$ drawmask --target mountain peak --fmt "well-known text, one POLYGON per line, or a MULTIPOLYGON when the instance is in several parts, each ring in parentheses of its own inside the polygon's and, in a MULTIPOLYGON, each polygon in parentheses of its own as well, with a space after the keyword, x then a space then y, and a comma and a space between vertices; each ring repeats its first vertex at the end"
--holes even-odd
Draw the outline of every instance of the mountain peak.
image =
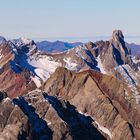
POLYGON ((21 38, 10 40, 12 43, 18 47, 24 46, 27 45, 25 46, 30 45, 35 45, 35 44, 34 40, 29 39, 24 37, 21 37, 21 38))
POLYGON ((113 51, 114 56, 113 57, 115 56, 115 58, 118 64, 124 64, 128 63, 128 62, 130 59, 129 55, 131 54, 131 53, 129 49, 126 45, 124 38, 124 36, 121 30, 114 30, 112 35, 111 44, 112 47, 111 47, 113 51))
POLYGON ((34 45, 35 44, 33 40, 28 38, 22 37, 21 36, 20 40, 23 44, 28 45, 34 45))
POLYGON ((114 30, 112 35, 112 39, 115 41, 122 41, 123 40, 124 42, 124 36, 121 30, 114 30))
POLYGON ((2 44, 6 42, 6 39, 4 37, 0 36, 0 44, 2 44))

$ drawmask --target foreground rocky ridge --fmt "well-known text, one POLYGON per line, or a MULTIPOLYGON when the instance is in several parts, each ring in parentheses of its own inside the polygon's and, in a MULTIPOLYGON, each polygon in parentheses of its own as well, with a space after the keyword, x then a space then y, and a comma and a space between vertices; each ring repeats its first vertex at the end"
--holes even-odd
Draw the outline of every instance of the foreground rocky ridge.
POLYGON ((8 140, 25 139, 29 140, 32 139, 36 140, 45 139, 55 139, 53 140, 62 139, 90 139, 101 139, 105 140, 105 138, 92 124, 92 120, 91 118, 81 114, 75 109, 73 105, 71 105, 67 102, 61 99, 61 100, 57 99, 56 97, 43 95, 40 91, 37 90, 30 93, 23 97, 21 97, 11 100, 7 98, 3 99, 0 106, 0 110, 1 114, 5 115, 5 117, 1 116, 0 117, 1 121, 3 118, 3 124, 1 128, 0 137, 3 140, 8 140))
POLYGON ((128 87, 122 85, 124 84, 111 76, 103 75, 99 73, 92 71, 84 72, 77 74, 73 74, 65 69, 58 69, 54 75, 45 83, 44 88, 46 93, 56 96, 56 95, 59 97, 69 101, 72 104, 77 107, 77 110, 92 117, 93 118, 99 123, 96 123, 101 125, 103 127, 99 127, 104 132, 112 139, 133 139, 133 135, 135 135, 139 140, 139 116, 140 110, 138 105, 132 101, 127 98, 131 98, 131 93, 128 87), (128 96, 126 98, 126 94, 127 92, 128 96))
POLYGON ((18 108, 16 115, 23 113, 25 118, 27 116, 28 123, 23 122, 24 119, 18 118, 14 121, 5 122, 1 134, 3 137, 8 132, 7 127, 14 124, 17 129, 19 122, 22 124, 22 128, 16 133, 27 139, 40 139, 44 137, 51 139, 61 139, 62 137, 65 139, 103 139, 111 139, 115 140, 122 139, 130 139, 130 140, 135 138, 139 139, 139 112, 140 112, 139 107, 135 108, 132 102, 128 102, 125 96, 126 91, 131 95, 126 86, 124 90, 124 88, 120 82, 111 76, 107 76, 97 72, 91 71, 87 71, 79 73, 75 73, 71 72, 64 68, 58 68, 56 71, 48 80, 44 85, 41 90, 37 90, 33 91, 22 97, 16 98, 12 100, 7 98, 3 99, 0 106, 1 114, 5 116, 10 120, 9 117, 13 118, 15 120, 15 116, 10 115, 6 112, 15 112, 9 110, 8 106, 11 108, 18 108), (30 129, 25 129, 26 135, 22 132, 26 126, 26 125, 30 125, 30 129), (36 135, 40 136, 37 138, 36 135))
POLYGON ((131 52, 127 47, 125 43, 123 33, 119 30, 115 30, 110 41, 99 41, 94 43, 90 42, 61 53, 51 53, 51 54, 40 52, 37 48, 35 42, 31 40, 23 38, 16 40, 7 41, 3 38, 0 38, 0 82, 0 88, 2 92, 0 92, 0 138, 5 140, 14 139, 28 139, 26 140, 34 139, 38 140, 43 139, 52 139, 56 140, 65 139, 87 139, 91 140, 95 139, 122 140, 140 140, 140 123, 139 119, 140 115, 140 77, 139 79, 140 69, 139 60, 131 56, 131 52))

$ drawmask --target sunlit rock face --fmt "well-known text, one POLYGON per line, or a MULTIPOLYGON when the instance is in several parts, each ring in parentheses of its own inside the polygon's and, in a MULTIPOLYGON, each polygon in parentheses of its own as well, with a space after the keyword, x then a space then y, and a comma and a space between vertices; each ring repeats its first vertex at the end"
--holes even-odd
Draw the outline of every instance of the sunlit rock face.
POLYGON ((87 116, 89 116, 94 120, 94 124, 98 129, 106 138, 115 140, 120 139, 125 139, 127 136, 127 139, 134 139, 134 136, 135 137, 139 138, 139 134, 138 132, 140 128, 138 128, 136 124, 133 122, 138 122, 139 110, 139 105, 134 100, 130 101, 129 99, 133 98, 132 92, 130 91, 129 87, 122 82, 119 81, 115 78, 111 76, 102 74, 98 72, 94 71, 86 71, 78 73, 73 73, 65 69, 61 68, 60 68, 56 70, 56 71, 46 83, 45 82, 44 89, 45 93, 46 93, 51 96, 56 96, 61 99, 61 98, 68 101, 75 106, 78 111, 83 114, 87 116), (134 112, 133 111, 131 111, 136 109, 138 111, 134 112), (134 116, 136 117, 131 117, 134 116))

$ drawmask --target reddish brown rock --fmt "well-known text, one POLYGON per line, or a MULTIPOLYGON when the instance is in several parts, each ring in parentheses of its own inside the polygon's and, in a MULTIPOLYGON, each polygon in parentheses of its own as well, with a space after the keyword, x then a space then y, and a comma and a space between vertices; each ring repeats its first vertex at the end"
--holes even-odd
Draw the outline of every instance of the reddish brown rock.
POLYGON ((100 73, 92 71, 87 71, 76 74, 69 71, 63 68, 58 68, 60 69, 57 69, 53 76, 46 82, 44 86, 45 92, 49 94, 50 95, 57 96, 66 100, 70 101, 70 103, 74 105, 77 109, 78 110, 91 116, 97 123, 94 124, 98 126, 98 128, 108 139, 111 138, 114 140, 122 139, 128 139, 128 140, 136 138, 139 139, 139 136, 137 132, 139 128, 133 123, 136 119, 138 123, 138 120, 136 116, 140 116, 138 112, 139 112, 139 107, 134 103, 126 99, 124 90, 127 90, 128 94, 130 93, 129 88, 128 90, 126 85, 125 89, 124 89, 123 84, 111 76, 104 75, 100 73), (137 113, 133 111, 133 112, 130 110, 135 110, 137 106, 137 113), (132 119, 132 118, 135 114, 135 118, 132 119))

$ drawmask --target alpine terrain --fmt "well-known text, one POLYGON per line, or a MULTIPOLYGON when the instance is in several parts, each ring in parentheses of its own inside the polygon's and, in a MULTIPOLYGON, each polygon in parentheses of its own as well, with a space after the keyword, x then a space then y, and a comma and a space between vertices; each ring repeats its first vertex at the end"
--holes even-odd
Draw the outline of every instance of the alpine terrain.
POLYGON ((0 140, 140 140, 140 61, 139 54, 136 56, 131 54, 133 47, 130 48, 125 41, 121 30, 114 30, 110 39, 111 40, 83 43, 72 43, 70 44, 57 41, 54 44, 46 41, 42 42, 36 42, 30 39, 22 38, 10 40, 6 40, 4 37, 0 37, 0 140), (50 48, 44 48, 47 43, 50 48), (53 47, 56 45, 56 49, 53 47))

